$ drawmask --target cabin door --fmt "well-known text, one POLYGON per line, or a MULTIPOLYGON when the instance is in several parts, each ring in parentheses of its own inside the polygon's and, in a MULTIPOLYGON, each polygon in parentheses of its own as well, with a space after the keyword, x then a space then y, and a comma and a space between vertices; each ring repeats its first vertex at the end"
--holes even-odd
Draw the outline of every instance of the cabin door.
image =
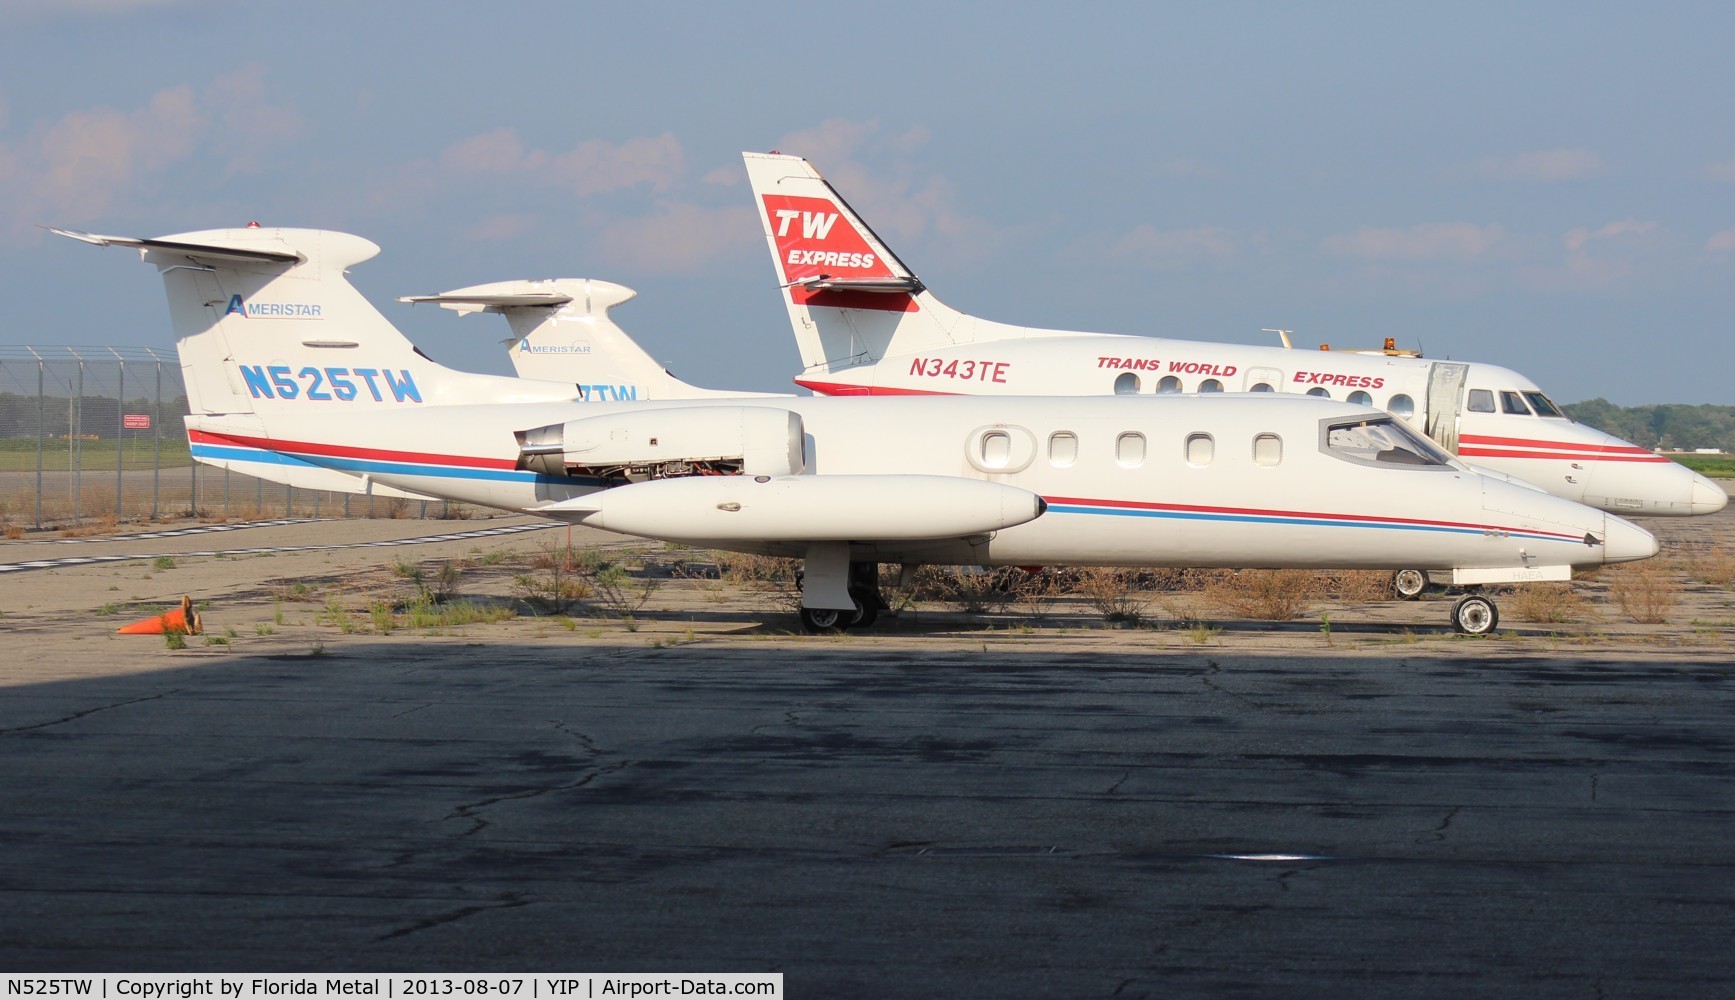
POLYGON ((1437 362, 1431 366, 1427 393, 1425 430, 1428 436, 1453 455, 1458 453, 1460 422, 1468 368, 1468 364, 1437 362))

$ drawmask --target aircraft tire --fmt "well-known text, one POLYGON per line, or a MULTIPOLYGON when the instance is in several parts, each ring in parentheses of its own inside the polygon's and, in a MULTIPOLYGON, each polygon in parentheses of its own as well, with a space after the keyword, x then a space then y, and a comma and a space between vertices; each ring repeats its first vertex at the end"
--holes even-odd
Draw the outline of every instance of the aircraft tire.
POLYGON ((858 616, 860 612, 850 612, 834 609, 814 609, 803 607, 799 610, 800 621, 807 632, 816 634, 840 632, 853 623, 852 619, 858 616))
POLYGON ((1391 583, 1391 589, 1393 596, 1400 600, 1419 600, 1429 588, 1429 580, 1425 571, 1413 569, 1403 569, 1394 573, 1391 583))
POLYGON ((877 620, 879 609, 876 602, 872 600, 862 600, 858 595, 857 600, 858 609, 849 624, 848 628, 864 628, 871 627, 877 620))
POLYGON ((1452 617, 1455 630, 1460 633, 1474 635, 1483 635, 1491 632, 1498 626, 1498 612, 1494 603, 1487 598, 1479 595, 1470 595, 1459 600, 1453 608, 1452 617))

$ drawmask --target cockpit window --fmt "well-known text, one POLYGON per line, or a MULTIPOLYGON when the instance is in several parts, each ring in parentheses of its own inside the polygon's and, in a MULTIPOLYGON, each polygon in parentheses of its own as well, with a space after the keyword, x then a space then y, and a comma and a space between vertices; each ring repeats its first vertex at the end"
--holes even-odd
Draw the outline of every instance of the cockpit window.
POLYGON ((1427 439, 1394 418, 1385 418, 1332 423, 1326 425, 1325 444, 1328 454, 1348 460, 1386 465, 1424 466, 1446 468, 1452 465, 1452 458, 1427 439))
POLYGON ((1537 415, 1545 417, 1563 417, 1566 415, 1540 391, 1525 391, 1524 395, 1537 415))
POLYGON ((1491 390, 1483 389, 1470 389, 1468 396, 1467 409, 1472 412, 1478 412, 1491 413, 1495 412, 1494 398, 1491 390))
POLYGON ((1518 415, 1530 415, 1530 411, 1526 405, 1519 391, 1503 390, 1499 392, 1503 413, 1518 415))

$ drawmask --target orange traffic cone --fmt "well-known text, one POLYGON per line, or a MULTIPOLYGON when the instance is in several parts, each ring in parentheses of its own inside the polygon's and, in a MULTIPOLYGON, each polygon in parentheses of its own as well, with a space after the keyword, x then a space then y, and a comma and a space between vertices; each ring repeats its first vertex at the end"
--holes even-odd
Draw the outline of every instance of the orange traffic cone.
POLYGON ((171 632, 196 635, 202 633, 202 620, 200 615, 192 609, 192 603, 189 596, 183 595, 180 607, 156 616, 138 621, 116 630, 118 634, 165 634, 171 632))

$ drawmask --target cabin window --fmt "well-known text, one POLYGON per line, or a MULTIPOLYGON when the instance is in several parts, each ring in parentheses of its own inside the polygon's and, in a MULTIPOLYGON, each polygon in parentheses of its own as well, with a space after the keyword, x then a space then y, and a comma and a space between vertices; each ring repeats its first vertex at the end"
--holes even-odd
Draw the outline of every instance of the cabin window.
POLYGON ((1052 466, 1061 468, 1070 467, 1076 463, 1078 439, 1075 433, 1062 431, 1052 434, 1049 440, 1049 458, 1052 466))
POLYGON ((1545 417, 1559 417, 1564 418, 1565 414, 1540 391, 1526 391, 1522 394, 1527 399, 1537 415, 1545 417))
POLYGON ((991 431, 982 435, 980 439, 980 449, 981 465, 990 468, 1004 468, 1009 462, 1011 447, 1011 437, 1004 431, 991 431))
POLYGON ((1415 410, 1414 400, 1409 395, 1400 393, 1392 396, 1388 402, 1386 409, 1390 412, 1399 417, 1407 419, 1413 417, 1415 410))
POLYGON ((1167 394, 1180 393, 1182 390, 1181 380, 1177 377, 1172 375, 1166 376, 1159 381, 1156 388, 1156 392, 1162 394, 1167 394))
POLYGON ((981 472, 992 474, 1007 474, 1022 471, 1039 456, 1039 441, 1030 431, 1020 426, 1008 424, 992 424, 973 430, 965 441, 964 456, 972 467, 981 472))
POLYGON ((1118 395, 1133 395, 1139 393, 1141 386, 1141 381, 1138 375, 1132 372, 1124 372, 1114 380, 1114 392, 1118 395))
POLYGON ((1253 455, 1256 465, 1263 467, 1274 467, 1280 464, 1282 455, 1282 441, 1278 435, 1269 433, 1262 433, 1255 436, 1253 443, 1253 455))
POLYGON ((1198 468, 1208 466, 1214 458, 1214 439, 1207 433, 1193 433, 1188 436, 1185 443, 1186 453, 1186 460, 1189 465, 1198 468))
POLYGON ((1140 466, 1145 459, 1146 449, 1146 440, 1142 434, 1135 432, 1127 432, 1119 435, 1116 442, 1116 460, 1121 466, 1131 468, 1140 466))
POLYGON ((1484 389, 1471 389, 1468 396, 1467 408, 1470 412, 1491 413, 1495 412, 1494 398, 1492 391, 1484 389))
POLYGON ((1307 390, 1307 395, 1319 397, 1330 398, 1329 390, 1321 386, 1317 386, 1307 390))
POLYGON ((1451 467, 1451 457, 1410 428, 1390 417, 1381 418, 1333 423, 1326 425, 1325 439, 1326 451, 1334 456, 1361 463, 1446 468, 1451 467))
POLYGON ((1274 392, 1273 386, 1266 382, 1259 382, 1250 387, 1249 391, 1254 392, 1274 392))
POLYGON ((1363 390, 1357 390, 1350 393, 1346 401, 1356 405, 1371 406, 1372 400, 1371 395, 1367 392, 1363 390))
POLYGON ((1503 390, 1499 393, 1503 413, 1521 415, 1531 415, 1521 395, 1517 391, 1503 390))

